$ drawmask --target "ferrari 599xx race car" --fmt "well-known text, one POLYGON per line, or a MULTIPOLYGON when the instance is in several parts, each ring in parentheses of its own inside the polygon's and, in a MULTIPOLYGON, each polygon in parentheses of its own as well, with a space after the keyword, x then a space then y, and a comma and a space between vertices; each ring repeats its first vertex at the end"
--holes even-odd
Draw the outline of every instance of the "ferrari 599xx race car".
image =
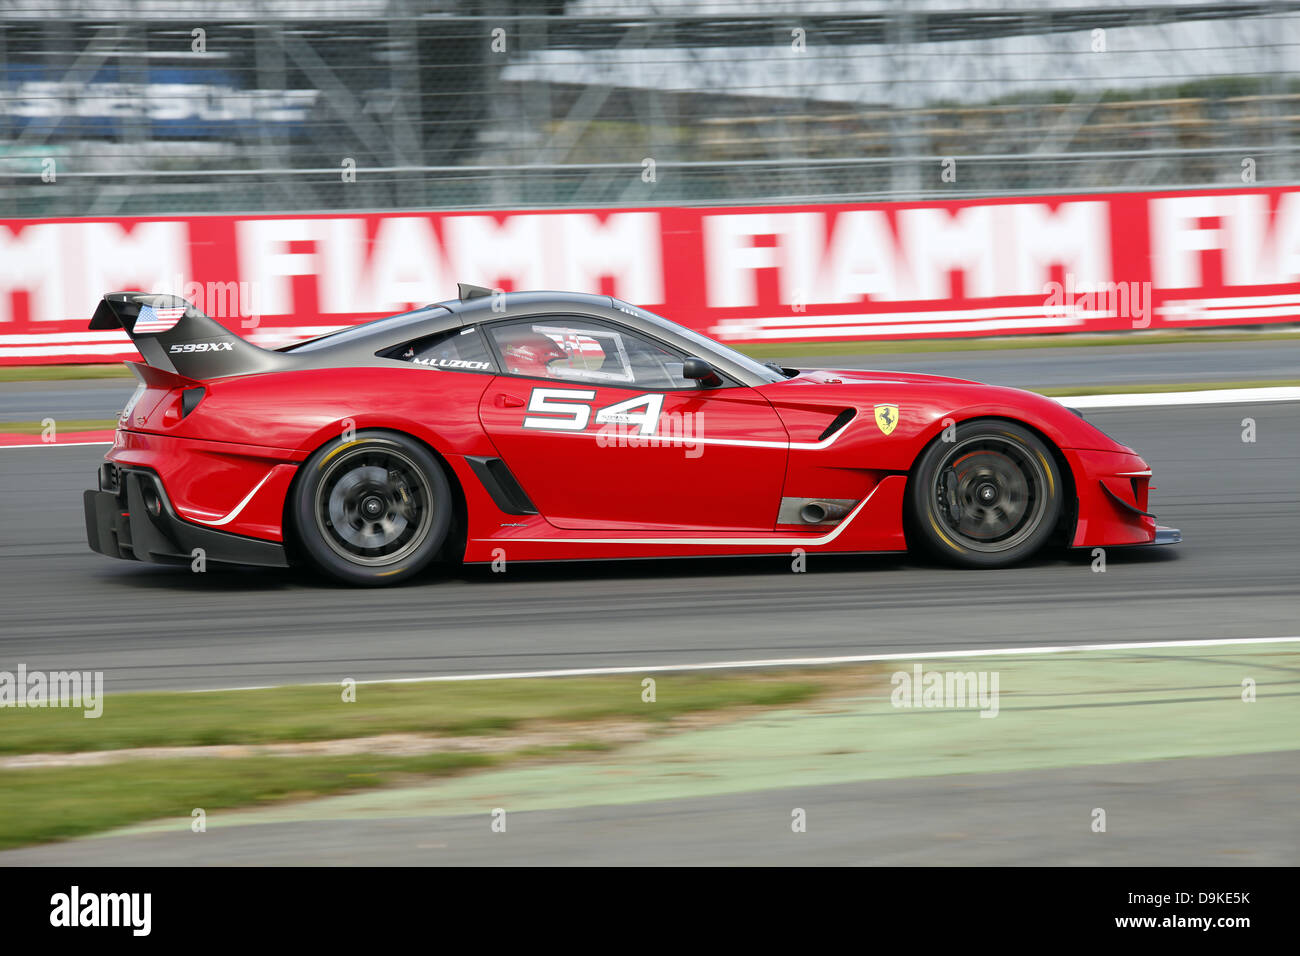
POLYGON ((468 562, 517 561, 924 550, 952 563, 977 568, 1002 567, 1028 558, 1051 540, 1082 548, 1176 542, 1179 532, 1157 526, 1147 504, 1151 471, 1143 459, 1058 402, 1032 393, 923 374, 790 369, 762 363, 643 309, 608 296, 542 292, 499 293, 463 285, 457 298, 271 351, 249 343, 177 296, 122 292, 104 296, 89 328, 126 330, 145 360, 128 364, 140 380, 84 506, 89 546, 107 556, 189 564, 201 548, 207 562, 280 567, 301 561, 352 585, 385 585, 413 578, 435 560, 468 562))

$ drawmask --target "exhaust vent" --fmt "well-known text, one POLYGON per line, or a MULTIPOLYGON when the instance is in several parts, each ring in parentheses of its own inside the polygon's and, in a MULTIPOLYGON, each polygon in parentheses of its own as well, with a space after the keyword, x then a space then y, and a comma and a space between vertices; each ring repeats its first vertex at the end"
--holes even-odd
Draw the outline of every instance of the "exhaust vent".
POLYGON ((778 525, 806 525, 813 526, 837 524, 847 516, 857 502, 855 499, 801 498, 786 497, 782 499, 777 521, 778 525))

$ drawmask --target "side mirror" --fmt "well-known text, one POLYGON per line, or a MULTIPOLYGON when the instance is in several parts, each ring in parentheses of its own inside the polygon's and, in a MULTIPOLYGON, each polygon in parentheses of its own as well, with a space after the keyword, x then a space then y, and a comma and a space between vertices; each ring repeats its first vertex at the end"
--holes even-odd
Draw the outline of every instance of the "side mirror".
POLYGON ((696 357, 689 357, 684 360, 682 373, 684 378, 700 381, 703 386, 710 387, 721 384, 721 379, 717 372, 706 360, 696 357))

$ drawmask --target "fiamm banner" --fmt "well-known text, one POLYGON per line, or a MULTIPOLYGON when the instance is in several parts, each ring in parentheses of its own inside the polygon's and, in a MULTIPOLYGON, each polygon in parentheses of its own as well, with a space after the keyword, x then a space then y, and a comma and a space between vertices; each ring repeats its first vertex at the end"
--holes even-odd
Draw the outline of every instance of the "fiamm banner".
POLYGON ((1292 188, 1030 197, 938 202, 806 206, 182 217, 0 221, 0 364, 118 361, 136 356, 124 334, 86 329, 101 293, 129 290, 179 293, 239 334, 270 347, 454 296, 457 281, 507 290, 548 289, 612 294, 731 343, 950 337, 1243 325, 1300 321, 1300 187, 1292 188))

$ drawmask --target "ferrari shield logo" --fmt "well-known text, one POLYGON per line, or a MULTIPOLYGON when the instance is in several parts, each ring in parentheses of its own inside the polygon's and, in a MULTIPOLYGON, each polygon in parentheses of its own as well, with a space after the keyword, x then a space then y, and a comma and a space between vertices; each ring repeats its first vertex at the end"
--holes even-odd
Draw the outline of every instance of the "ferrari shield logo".
POLYGON ((898 424, 898 406, 893 404, 874 405, 875 420, 882 433, 889 436, 898 424))

